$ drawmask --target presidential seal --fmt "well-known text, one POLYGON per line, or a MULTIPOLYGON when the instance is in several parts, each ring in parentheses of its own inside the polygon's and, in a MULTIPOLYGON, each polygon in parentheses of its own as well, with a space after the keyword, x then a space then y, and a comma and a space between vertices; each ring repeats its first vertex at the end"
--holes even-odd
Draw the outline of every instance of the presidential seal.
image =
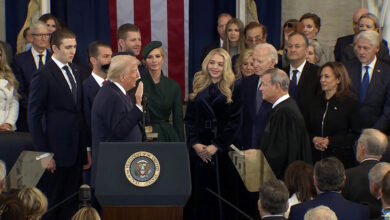
POLYGON ((144 151, 140 151, 131 155, 126 162, 125 167, 125 174, 128 180, 134 185, 140 187, 145 187, 149 186, 155 182, 158 178, 160 173, 160 165, 158 159, 152 154, 148 152, 144 151))

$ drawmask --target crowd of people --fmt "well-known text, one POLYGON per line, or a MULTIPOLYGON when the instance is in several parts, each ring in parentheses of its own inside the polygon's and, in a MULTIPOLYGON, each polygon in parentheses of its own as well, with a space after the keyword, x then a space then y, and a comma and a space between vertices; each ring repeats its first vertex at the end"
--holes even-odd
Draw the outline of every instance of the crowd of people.
MULTIPOLYGON (((20 219, 70 219, 77 208, 77 202, 73 199, 46 214, 47 209, 62 201, 78 189, 82 181, 95 185, 100 142, 187 142, 192 178, 192 192, 184 212, 184 219, 241 219, 236 211, 207 192, 206 188, 213 190, 255 218, 270 219, 339 219, 376 219, 388 215, 390 202, 390 164, 380 161, 384 156, 388 143, 386 135, 390 133, 390 58, 387 42, 381 38, 378 18, 363 8, 356 11, 353 18, 354 34, 339 38, 334 48, 324 44, 316 39, 322 25, 320 16, 308 12, 297 19, 289 19, 282 27, 281 46, 279 50, 267 42, 267 28, 256 21, 246 24, 226 13, 220 14, 217 21, 218 39, 202 49, 201 69, 195 73, 187 105, 183 108, 182 96, 179 84, 162 73, 165 55, 161 41, 153 41, 144 46, 141 42, 142 32, 133 24, 122 24, 117 31, 119 51, 114 54, 109 44, 99 41, 92 42, 88 47, 89 71, 80 64, 76 51, 78 37, 52 14, 44 15, 23 32, 26 42, 22 51, 14 56, 10 65, 4 48, 0 43, 0 131, 31 132, 35 151, 53 152, 54 156, 36 188, 22 189, 17 196, 1 196, 0 211, 1 219, 6 219, 7 213, 24 214, 20 219), (258 194, 247 191, 228 155, 232 143, 245 153, 249 149, 261 149, 277 179, 264 184, 258 194), (148 133, 157 133, 156 137, 149 137, 148 133)), ((71 219, 85 219, 84 215, 99 216, 87 207, 81 210, 71 219)), ((0 176, 3 187, 6 176, 0 176)), ((98 202, 92 204, 100 211, 98 202)))

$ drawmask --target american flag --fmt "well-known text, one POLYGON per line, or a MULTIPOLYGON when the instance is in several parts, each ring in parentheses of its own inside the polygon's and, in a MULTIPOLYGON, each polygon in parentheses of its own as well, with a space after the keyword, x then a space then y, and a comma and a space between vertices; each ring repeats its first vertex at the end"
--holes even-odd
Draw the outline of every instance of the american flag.
POLYGON ((183 98, 187 97, 188 85, 188 35, 188 22, 189 14, 188 12, 189 0, 109 0, 110 28, 112 47, 114 51, 117 51, 117 46, 116 33, 119 26, 125 23, 132 23, 139 27, 141 31, 142 43, 142 48, 151 41, 157 40, 162 42, 165 53, 165 62, 163 68, 164 75, 166 75, 180 84, 183 98))

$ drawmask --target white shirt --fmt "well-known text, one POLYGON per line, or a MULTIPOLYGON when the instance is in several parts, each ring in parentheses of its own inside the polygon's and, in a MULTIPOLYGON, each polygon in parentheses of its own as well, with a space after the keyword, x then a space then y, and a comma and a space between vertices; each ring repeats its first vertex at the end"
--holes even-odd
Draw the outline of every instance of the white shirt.
POLYGON ((298 70, 298 73, 296 74, 297 80, 297 85, 298 85, 301 74, 305 65, 307 61, 306 60, 297 68, 296 69, 291 66, 291 63, 290 66, 290 74, 289 72, 290 81, 292 80, 293 74, 293 70, 298 70))
POLYGON ((366 70, 365 66, 369 66, 368 70, 369 76, 369 82, 371 81, 374 68, 377 60, 376 56, 375 56, 371 63, 367 65, 362 64, 361 71, 362 71, 361 74, 361 82, 363 82, 363 78, 366 71, 366 70))
MULTIPOLYGON (((113 82, 122 92, 126 97, 127 94, 125 90, 119 83, 115 82, 113 82)), ((143 108, 137 104, 136 105, 141 112, 143 112, 143 108)))
POLYGON ((58 60, 53 56, 52 55, 52 59, 57 65, 60 69, 63 75, 67 82, 70 89, 72 90, 72 87, 66 72, 63 68, 65 66, 67 66, 69 70, 70 71, 74 81, 76 85, 77 88, 77 83, 75 79, 74 75, 72 71, 72 69, 68 64, 66 65, 61 62, 58 60))
POLYGON ((285 94, 287 95, 284 95, 281 97, 273 104, 272 109, 282 102, 289 98, 290 97, 289 94, 285 94))
POLYGON ((220 48, 224 47, 223 46, 223 41, 220 37, 220 48))
POLYGON ((92 72, 91 76, 92 74, 92 76, 100 87, 104 86, 103 85, 103 82, 106 80, 104 79, 93 72, 92 72))
POLYGON ((41 55, 44 55, 42 57, 42 61, 44 65, 46 61, 46 57, 47 53, 46 48, 43 53, 39 53, 33 48, 35 47, 31 47, 31 52, 33 56, 36 67, 38 70, 39 62, 39 55, 43 54, 41 55))

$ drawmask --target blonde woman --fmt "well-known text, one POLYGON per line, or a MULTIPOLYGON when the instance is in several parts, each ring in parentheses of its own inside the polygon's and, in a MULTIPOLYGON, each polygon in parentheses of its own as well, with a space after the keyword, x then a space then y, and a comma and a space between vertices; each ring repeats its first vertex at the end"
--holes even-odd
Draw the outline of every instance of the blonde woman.
POLYGON ((221 212, 221 207, 225 205, 216 199, 208 192, 204 189, 209 188, 228 200, 234 203, 235 199, 231 192, 234 191, 235 178, 239 178, 228 156, 229 147, 232 143, 239 126, 240 116, 239 89, 234 85, 235 77, 231 67, 231 59, 227 51, 221 48, 213 50, 207 55, 202 64, 202 70, 196 73, 193 82, 193 91, 189 96, 189 102, 186 113, 185 120, 187 139, 187 144, 190 154, 193 192, 186 209, 189 219, 227 219, 222 216, 231 216, 235 214, 228 212, 232 209, 224 208, 221 212))
POLYGON ((92 207, 84 207, 79 210, 75 214, 72 218, 71 220, 99 220, 101 219, 97 211, 92 207))
POLYGON ((23 189, 18 193, 19 200, 20 199, 21 200, 24 206, 26 216, 26 220, 39 220, 45 213, 47 211, 48 203, 46 196, 38 189, 34 187, 28 187, 23 189))
POLYGON ((16 123, 18 116, 19 108, 19 104, 18 100, 20 96, 17 92, 19 84, 7 62, 7 59, 3 48, 0 44, 0 131, 15 131, 16 127, 15 123, 16 123))
POLYGON ((254 74, 253 59, 253 49, 247 49, 242 53, 241 53, 236 62, 234 65, 235 76, 237 80, 243 77, 247 77, 254 74))

